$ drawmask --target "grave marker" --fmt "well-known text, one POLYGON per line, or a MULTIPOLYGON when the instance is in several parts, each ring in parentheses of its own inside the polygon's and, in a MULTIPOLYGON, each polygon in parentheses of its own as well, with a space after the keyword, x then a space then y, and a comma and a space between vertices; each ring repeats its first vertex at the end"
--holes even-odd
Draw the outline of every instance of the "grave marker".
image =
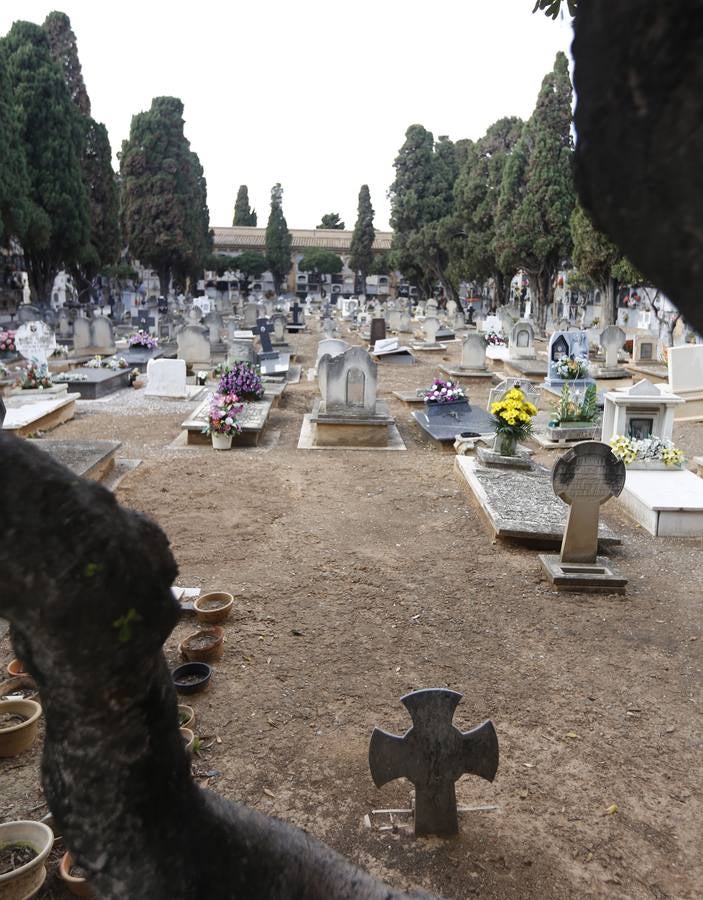
POLYGON ((415 835, 451 835, 458 833, 458 824, 455 783, 463 774, 473 774, 492 782, 497 772, 499 759, 498 741, 494 726, 490 720, 466 732, 459 731, 452 723, 453 716, 462 694, 446 689, 426 689, 410 693, 401 698, 413 721, 413 726, 402 736, 395 736, 375 727, 370 741, 369 762, 372 778, 378 788, 400 777, 406 777, 415 786, 415 835))

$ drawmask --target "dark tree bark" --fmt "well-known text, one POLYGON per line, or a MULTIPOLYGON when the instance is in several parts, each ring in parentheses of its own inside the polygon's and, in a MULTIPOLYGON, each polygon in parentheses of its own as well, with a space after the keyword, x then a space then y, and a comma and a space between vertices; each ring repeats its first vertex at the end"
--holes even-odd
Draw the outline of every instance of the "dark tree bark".
POLYGON ((94 482, 78 478, 29 442, 0 433, 0 495, 3 499, 3 539, 0 543, 0 615, 9 619, 14 647, 38 682, 46 723, 42 770, 46 799, 67 845, 87 872, 99 896, 113 900, 272 898, 382 900, 404 896, 377 881, 304 832, 198 788, 192 780, 177 722, 177 699, 161 647, 180 615, 169 588, 178 571, 164 534, 158 526, 140 514, 120 507, 111 493, 94 482))
POLYGON ((588 0, 577 5, 573 51, 575 62, 574 82, 578 99, 575 114, 577 183, 580 197, 595 223, 654 284, 666 293, 691 325, 703 334, 703 306, 699 295, 703 271, 703 180, 700 176, 703 141, 703 0, 588 0))

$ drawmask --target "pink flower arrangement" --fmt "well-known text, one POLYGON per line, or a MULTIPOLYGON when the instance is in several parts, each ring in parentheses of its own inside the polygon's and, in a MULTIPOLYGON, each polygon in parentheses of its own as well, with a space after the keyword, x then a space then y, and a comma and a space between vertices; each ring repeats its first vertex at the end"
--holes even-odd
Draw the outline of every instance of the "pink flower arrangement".
POLYGON ((15 332, 8 330, 0 330, 0 351, 16 352, 15 341, 15 332))
POLYGON ((418 393, 424 398, 426 402, 437 403, 448 403, 460 401, 466 399, 466 395, 460 386, 451 381, 435 378, 431 387, 418 393))
POLYGON ((140 349, 155 349, 158 345, 158 340, 150 335, 147 331, 141 329, 128 338, 128 345, 133 348, 140 349))
POLYGON ((209 435, 213 434, 230 435, 235 436, 241 432, 241 424, 237 418, 241 413, 244 407, 235 393, 214 393, 208 415, 208 424, 202 431, 209 435))
POLYGON ((484 339, 486 344, 495 346, 506 345, 506 340, 502 336, 495 332, 491 331, 484 334, 484 339))

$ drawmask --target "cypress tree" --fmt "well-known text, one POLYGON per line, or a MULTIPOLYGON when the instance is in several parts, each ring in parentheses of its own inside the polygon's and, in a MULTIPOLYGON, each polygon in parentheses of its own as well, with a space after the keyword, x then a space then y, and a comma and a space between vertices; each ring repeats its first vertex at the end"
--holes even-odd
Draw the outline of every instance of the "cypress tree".
POLYGON ((35 301, 46 302, 56 273, 62 266, 74 266, 83 254, 89 238, 88 200, 81 175, 80 162, 82 139, 80 123, 61 72, 51 56, 47 36, 42 27, 26 22, 15 22, 4 41, 8 64, 9 79, 20 114, 21 136, 25 151, 30 188, 31 212, 22 242, 31 290, 35 301))
POLYGON ((276 286, 276 291, 280 292, 283 280, 290 270, 292 263, 291 256, 292 240, 282 208, 282 199, 283 191, 281 186, 279 182, 271 189, 271 207, 265 237, 266 258, 276 286))
POLYGON ((503 271, 523 268, 529 276, 535 322, 544 330, 547 309, 554 297, 554 280, 559 267, 571 254, 570 218, 575 204, 575 192, 573 178, 573 145, 571 133, 571 113, 572 91, 565 53, 559 52, 553 70, 544 78, 535 109, 520 138, 505 168, 497 211, 496 251, 503 271))
POLYGON ((0 159, 2 163, 0 167, 0 244, 5 244, 11 236, 22 240, 29 221, 30 209, 29 193, 30 187, 23 143, 22 142, 18 112, 10 82, 4 45, 0 44, 0 159))
POLYGON ((58 64, 63 76, 73 103, 83 116, 90 117, 91 113, 91 105, 82 74, 82 70, 78 55, 76 38, 71 26, 69 17, 62 12, 54 11, 49 14, 45 20, 43 27, 47 35, 52 56, 58 64))
POLYGON ((234 209, 233 226, 257 226, 257 216, 256 211, 250 208, 247 185, 241 185, 238 190, 234 209))
POLYGON ((373 259, 373 245, 375 238, 375 231, 373 223, 374 217, 374 211, 371 204, 369 186, 364 184, 360 189, 358 197, 358 214, 351 241, 349 267, 361 277, 361 293, 366 294, 366 281, 373 259))
POLYGON ((132 254, 144 264, 151 266, 159 274, 161 294, 167 296, 171 278, 185 279, 200 268, 210 249, 209 217, 206 200, 206 183, 199 160, 184 135, 183 104, 179 99, 171 97, 156 97, 149 110, 135 115, 132 120, 129 139, 123 143, 121 158, 121 215, 124 233, 132 254))

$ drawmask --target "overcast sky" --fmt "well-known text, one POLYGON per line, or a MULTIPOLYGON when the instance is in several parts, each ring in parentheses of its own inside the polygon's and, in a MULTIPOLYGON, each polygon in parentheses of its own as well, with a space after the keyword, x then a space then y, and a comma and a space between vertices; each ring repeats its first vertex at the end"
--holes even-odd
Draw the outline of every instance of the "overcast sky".
POLYGON ((5 34, 16 18, 41 23, 49 11, 58 8, 70 16, 94 117, 106 124, 115 154, 128 134, 132 115, 149 107, 153 96, 175 95, 185 103, 185 131, 206 172, 211 226, 230 225, 237 186, 246 183, 261 226, 267 222, 271 186, 279 180, 284 189, 284 210, 289 227, 314 228, 325 212, 339 212, 349 229, 355 224, 359 185, 369 183, 377 230, 388 228, 389 207, 386 192, 393 179, 393 162, 409 124, 420 123, 435 134, 455 139, 480 137, 494 120, 506 115, 530 116, 544 74, 552 68, 557 50, 570 51, 571 24, 532 14, 533 0, 300 0, 294 3, 272 0, 230 3, 141 0, 55 0, 1 0, 0 33, 5 34))

